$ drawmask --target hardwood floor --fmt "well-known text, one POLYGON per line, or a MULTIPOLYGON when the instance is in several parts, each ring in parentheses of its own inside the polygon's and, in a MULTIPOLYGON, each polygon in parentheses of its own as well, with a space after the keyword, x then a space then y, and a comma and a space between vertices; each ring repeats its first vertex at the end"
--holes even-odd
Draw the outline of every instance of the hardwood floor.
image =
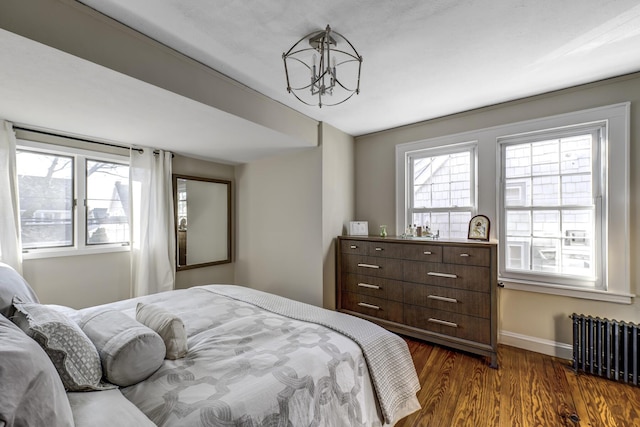
POLYGON ((457 426, 480 427, 564 427, 627 427, 640 426, 640 387, 625 384, 581 373, 576 376, 568 361, 507 346, 499 346, 498 354, 499 370, 489 368, 487 359, 406 338, 419 376, 422 388, 417 395, 423 409, 397 422, 396 427, 448 427, 457 426), (577 416, 578 421, 571 421, 577 416))

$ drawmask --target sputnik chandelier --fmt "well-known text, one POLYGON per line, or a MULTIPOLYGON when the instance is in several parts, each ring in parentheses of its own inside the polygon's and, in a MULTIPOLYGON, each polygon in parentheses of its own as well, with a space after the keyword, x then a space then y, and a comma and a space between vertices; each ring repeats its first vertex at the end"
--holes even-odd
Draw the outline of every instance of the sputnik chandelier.
POLYGON ((333 106, 343 103, 355 94, 359 94, 360 75, 362 59, 354 47, 343 35, 333 31, 328 24, 325 30, 311 33, 303 37, 286 52, 282 56, 284 63, 288 92, 293 94, 299 101, 312 106, 333 106), (339 40, 341 48, 337 48, 339 40))

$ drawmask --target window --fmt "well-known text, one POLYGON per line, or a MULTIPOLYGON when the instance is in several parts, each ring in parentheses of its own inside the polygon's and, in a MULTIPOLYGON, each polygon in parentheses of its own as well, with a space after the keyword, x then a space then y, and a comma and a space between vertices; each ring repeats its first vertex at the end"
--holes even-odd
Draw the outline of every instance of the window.
POLYGON ((19 139, 16 154, 20 210, 22 246, 24 254, 65 254, 86 251, 92 252, 120 248, 129 244, 129 202, 128 181, 129 169, 127 157, 95 152, 19 139))
POLYGON ((412 224, 424 227, 428 226, 432 233, 438 233, 443 238, 466 238, 468 230, 468 224, 475 209, 475 145, 466 143, 434 148, 427 148, 406 153, 406 165, 407 198, 406 208, 403 217, 405 221, 403 229, 412 224))
MULTIPOLYGON (((460 234, 450 233, 450 237, 466 237, 469 216, 479 212, 491 218, 491 239, 497 239, 499 280, 509 289, 629 304, 631 300, 630 255, 630 102, 611 105, 443 136, 423 141, 403 143, 396 146, 396 232, 401 235, 409 223, 417 223, 426 215, 425 220, 437 225, 439 214, 453 219, 456 215, 467 215, 458 225, 460 234), (440 170, 437 165, 446 163, 443 156, 451 156, 470 151, 469 196, 457 197, 452 194, 453 185, 462 185, 452 157, 445 157, 451 164, 440 170), (438 174, 450 185, 441 191, 433 191, 438 174)), ((455 222, 449 219, 449 226, 453 231, 455 222)))
POLYGON ((603 238, 602 205, 605 194, 604 170, 602 166, 603 137, 606 133, 606 123, 601 123, 546 132, 539 132, 500 139, 502 172, 500 200, 502 205, 500 221, 503 225, 501 235, 505 276, 536 281, 552 280, 559 284, 602 289, 604 281, 602 276, 604 263, 601 250, 603 238))

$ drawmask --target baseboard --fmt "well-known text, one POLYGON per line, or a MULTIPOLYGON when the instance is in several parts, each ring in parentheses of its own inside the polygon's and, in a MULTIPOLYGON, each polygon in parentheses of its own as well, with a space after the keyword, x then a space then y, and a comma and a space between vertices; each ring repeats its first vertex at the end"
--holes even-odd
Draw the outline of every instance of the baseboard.
POLYGON ((573 351, 572 346, 568 344, 520 334, 508 331, 500 331, 498 340, 500 344, 508 345, 514 347, 540 353, 551 356, 569 360, 572 360, 573 356, 573 351))

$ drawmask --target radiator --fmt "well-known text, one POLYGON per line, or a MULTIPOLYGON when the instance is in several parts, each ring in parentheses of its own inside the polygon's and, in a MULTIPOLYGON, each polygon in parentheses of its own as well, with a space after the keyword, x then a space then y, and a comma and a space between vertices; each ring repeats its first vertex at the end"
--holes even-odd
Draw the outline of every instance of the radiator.
POLYGON ((573 367, 576 372, 581 371, 613 380, 638 385, 638 343, 640 331, 638 325, 631 323, 583 315, 574 314, 570 316, 573 322, 573 367))

